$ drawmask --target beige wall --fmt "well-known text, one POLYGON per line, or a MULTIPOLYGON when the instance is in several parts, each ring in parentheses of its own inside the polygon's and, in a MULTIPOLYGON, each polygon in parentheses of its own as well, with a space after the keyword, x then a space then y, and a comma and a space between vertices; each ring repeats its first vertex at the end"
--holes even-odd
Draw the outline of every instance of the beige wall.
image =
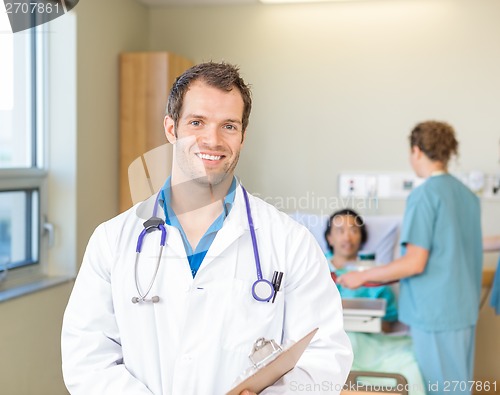
POLYGON ((114 0, 110 1, 86 0, 79 3, 75 9, 78 17, 78 42, 77 55, 78 59, 77 100, 78 111, 77 122, 78 131, 77 138, 78 155, 77 162, 78 171, 77 178, 77 222, 78 257, 82 257, 87 241, 97 224, 112 217, 118 213, 117 203, 118 199, 118 114, 119 110, 118 91, 118 54, 123 51, 144 50, 147 46, 148 24, 148 10, 135 0, 114 0))
POLYGON ((0 304, 0 314, 2 318, 0 329, 1 346, 0 371, 1 394, 12 395, 58 395, 67 394, 62 379, 61 368, 60 345, 61 319, 73 283, 67 283, 63 285, 54 287, 0 304))
MULTIPOLYGON (((500 23, 500 3, 496 0, 402 0, 279 6, 187 7, 153 9, 150 14, 150 49, 174 51, 196 61, 225 60, 240 65, 244 77, 253 84, 254 104, 245 150, 240 163, 239 174, 250 190, 274 199, 295 197, 295 203, 308 201, 310 211, 333 211, 336 207, 318 206, 319 197, 334 197, 337 192, 336 180, 339 172, 356 171, 409 171, 407 136, 415 122, 431 118, 449 121, 455 126, 461 144, 459 164, 453 164, 452 171, 480 170, 499 173, 500 107, 500 23)), ((490 307, 484 307, 478 327, 477 379, 500 379, 500 318, 494 316, 490 307)), ((486 233, 499 233, 500 200, 483 202, 483 228, 486 233)), ((378 209, 370 213, 402 214, 404 201, 380 201, 378 209)), ((488 266, 496 263, 497 256, 487 256, 488 266)), ((289 200, 288 209, 293 209, 293 200, 289 200)))
MULTIPOLYGON (((337 174, 342 171, 411 171, 408 161, 407 135, 416 122, 431 118, 447 120, 456 127, 461 144, 460 162, 452 170, 499 172, 500 106, 500 48, 498 44, 500 4, 497 0, 402 0, 398 1, 365 1, 282 6, 184 7, 154 9, 151 13, 150 41, 152 50, 172 50, 196 61, 223 59, 240 65, 245 78, 253 84, 254 106, 245 150, 238 172, 250 190, 272 197, 335 196, 337 191, 337 174)), ((499 231, 491 214, 500 219, 500 199, 485 217, 486 232, 499 231)), ((381 212, 391 211, 392 207, 382 204, 381 212)))

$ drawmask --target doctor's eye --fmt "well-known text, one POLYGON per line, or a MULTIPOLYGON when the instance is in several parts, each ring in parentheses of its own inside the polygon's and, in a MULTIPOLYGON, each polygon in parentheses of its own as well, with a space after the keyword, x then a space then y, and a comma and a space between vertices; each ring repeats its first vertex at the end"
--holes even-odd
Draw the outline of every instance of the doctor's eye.
POLYGON ((189 122, 190 125, 195 126, 196 126, 196 127, 201 125, 201 121, 197 120, 193 120, 189 122))
POLYGON ((237 126, 236 126, 232 124, 227 124, 223 126, 223 128, 229 131, 234 132, 238 131, 238 130, 237 126))

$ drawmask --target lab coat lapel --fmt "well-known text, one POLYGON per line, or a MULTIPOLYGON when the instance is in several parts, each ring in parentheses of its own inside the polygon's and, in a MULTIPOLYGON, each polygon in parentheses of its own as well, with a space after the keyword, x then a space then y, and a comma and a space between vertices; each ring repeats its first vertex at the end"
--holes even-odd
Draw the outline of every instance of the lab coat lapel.
POLYGON ((176 228, 167 224, 167 233, 166 248, 170 248, 176 256, 180 257, 187 258, 186 252, 180 231, 176 228))
MULTIPOLYGON (((241 186, 238 186, 236 190, 235 200, 231 211, 226 219, 225 219, 223 227, 219 230, 202 264, 202 268, 219 256, 249 229, 246 207, 241 186)), ((254 217, 254 227, 257 228, 257 225, 254 217)))

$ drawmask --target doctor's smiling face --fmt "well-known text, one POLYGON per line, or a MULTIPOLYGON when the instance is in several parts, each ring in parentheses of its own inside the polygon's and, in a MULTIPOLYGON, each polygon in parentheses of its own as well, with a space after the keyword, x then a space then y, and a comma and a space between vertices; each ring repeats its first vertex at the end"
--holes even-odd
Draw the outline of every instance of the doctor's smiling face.
POLYGON ((172 181, 176 183, 193 181, 200 185, 214 187, 219 185, 229 188, 243 143, 243 121, 244 103, 242 95, 236 86, 229 90, 224 90, 210 85, 201 78, 192 81, 184 94, 182 106, 178 116, 177 123, 169 114, 165 118, 164 125, 167 138, 173 145, 174 155, 172 169, 172 181))

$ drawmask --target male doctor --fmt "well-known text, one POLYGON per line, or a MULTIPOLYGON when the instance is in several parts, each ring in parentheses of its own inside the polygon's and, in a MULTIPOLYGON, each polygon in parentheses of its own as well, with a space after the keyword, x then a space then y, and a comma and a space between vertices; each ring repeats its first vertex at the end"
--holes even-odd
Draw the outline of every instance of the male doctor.
MULTIPOLYGON (((94 395, 118 394, 123 395, 223 395, 233 387, 236 379, 252 364, 248 356, 255 341, 261 337, 281 343, 298 340, 315 328, 320 328, 294 369, 260 394, 339 393, 350 369, 352 360, 351 346, 343 328, 340 297, 329 275, 328 266, 318 244, 307 230, 273 207, 246 193, 234 175, 249 119, 251 104, 250 91, 235 67, 225 63, 209 62, 192 67, 176 80, 170 93, 164 125, 167 138, 173 145, 172 174, 158 194, 97 227, 90 240, 64 316, 62 332, 62 355, 64 381, 71 394, 94 395), (271 281, 274 272, 283 272, 281 286, 271 300, 265 301, 273 289, 262 282, 255 288, 259 264, 262 278, 271 281), (161 249, 162 227, 155 222, 147 233, 143 222, 151 216, 160 217, 165 223, 166 245, 161 249), (253 221, 254 236, 250 226, 253 221)), ((241 394, 254 394, 246 390, 241 394)))

